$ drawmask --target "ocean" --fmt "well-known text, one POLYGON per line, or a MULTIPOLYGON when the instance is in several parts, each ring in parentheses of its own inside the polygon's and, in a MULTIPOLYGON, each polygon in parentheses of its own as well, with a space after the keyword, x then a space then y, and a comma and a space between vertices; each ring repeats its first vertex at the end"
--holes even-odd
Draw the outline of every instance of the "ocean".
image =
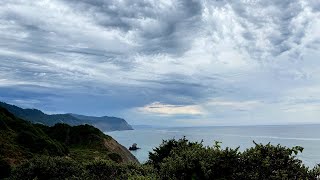
POLYGON ((303 153, 299 154, 298 158, 302 160, 307 166, 312 167, 320 163, 320 125, 274 125, 270 126, 228 126, 206 127, 186 127, 164 128, 138 128, 134 130, 109 132, 105 133, 116 139, 121 144, 128 148, 130 146, 136 142, 141 149, 132 152, 142 164, 147 161, 150 150, 160 145, 163 139, 180 138, 184 136, 191 141, 199 141, 203 140, 203 144, 211 146, 214 144, 214 141, 218 141, 222 142, 222 147, 231 147, 233 148, 240 147, 240 152, 247 148, 254 146, 253 141, 265 144, 269 142, 275 145, 280 144, 287 147, 300 146, 304 147, 303 153))

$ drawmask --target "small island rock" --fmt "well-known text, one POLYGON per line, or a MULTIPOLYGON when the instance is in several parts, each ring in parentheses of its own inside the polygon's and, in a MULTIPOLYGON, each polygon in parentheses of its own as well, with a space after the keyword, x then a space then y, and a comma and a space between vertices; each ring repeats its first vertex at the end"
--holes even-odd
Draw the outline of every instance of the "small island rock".
POLYGON ((134 151, 140 149, 139 146, 138 148, 136 143, 135 143, 130 147, 129 148, 130 151, 134 151))

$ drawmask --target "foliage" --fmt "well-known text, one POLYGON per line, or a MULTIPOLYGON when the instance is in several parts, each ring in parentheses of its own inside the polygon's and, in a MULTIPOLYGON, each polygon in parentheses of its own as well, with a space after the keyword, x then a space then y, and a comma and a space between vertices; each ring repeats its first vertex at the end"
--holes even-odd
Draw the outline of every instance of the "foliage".
POLYGON ((320 178, 320 164, 318 164, 318 165, 313 168, 314 169, 309 170, 309 175, 312 177, 316 177, 317 180, 319 180, 320 178))
POLYGON ((97 148, 98 147, 104 147, 102 141, 103 143, 102 139, 110 139, 111 137, 106 135, 103 133, 98 129, 90 125, 84 124, 86 125, 72 126, 65 124, 64 124, 59 123, 51 127, 49 127, 41 125, 38 127, 40 127, 53 139, 54 139, 71 147, 74 146, 80 146, 97 148))
MULTIPOLYGON (((120 148, 121 147, 115 140, 112 145, 106 146, 105 143, 111 141, 111 137, 106 135, 96 128, 89 125, 72 126, 64 124, 56 124, 55 126, 51 127, 39 124, 34 124, 16 117, 5 109, 0 107, 0 169, 1 167, 0 177, 9 177, 11 170, 11 168, 24 162, 36 157, 42 156, 63 157, 67 157, 77 162, 77 165, 90 162, 93 160, 110 160, 119 163, 125 161, 123 157, 131 155, 129 151, 126 151, 120 148)), ((33 165, 35 163, 42 168, 42 164, 38 161, 34 160, 33 164, 25 164, 26 167, 33 165)), ((56 169, 55 165, 52 169, 56 169)))
POLYGON ((10 179, 98 179, 179 179, 183 180, 194 179, 234 179, 259 180, 302 179, 317 179, 320 174, 320 168, 316 167, 311 170, 304 166, 301 161, 296 158, 297 153, 302 151, 302 147, 297 147, 289 148, 278 145, 276 146, 269 144, 264 145, 255 143, 254 147, 248 149, 243 152, 238 151, 238 148, 234 149, 227 148, 222 149, 219 143, 217 143, 211 147, 204 146, 202 143, 190 142, 185 138, 177 140, 172 139, 165 141, 151 153, 149 161, 145 164, 123 163, 119 163, 109 160, 98 159, 92 162, 88 161, 84 162, 76 161, 69 157, 53 157, 43 156, 32 159, 21 165, 15 167, 10 179))
POLYGON ((6 109, 0 108, 0 126, 1 124, 0 133, 0 151, 2 156, 12 159, 18 162, 26 158, 29 158, 36 154, 49 154, 55 156, 60 156, 68 153, 67 147, 57 141, 52 139, 45 133, 39 128, 29 122, 17 118, 7 111, 6 109))
POLYGON ((116 163, 109 161, 96 161, 86 166, 86 168, 88 171, 89 176, 93 179, 101 180, 106 179, 129 179, 127 178, 136 179, 157 179, 157 176, 153 168, 149 166, 145 165, 141 165, 133 163, 126 164, 122 164, 116 163))
POLYGON ((14 168, 12 175, 9 179, 24 179, 28 180, 35 179, 41 180, 76 179, 101 180, 108 179, 149 179, 158 179, 152 167, 146 165, 132 164, 121 164, 110 161, 101 160, 92 162, 85 165, 69 158, 43 156, 32 159, 25 163, 14 168))
POLYGON ((77 162, 67 158, 42 156, 44 157, 39 157, 32 159, 25 163, 14 168, 13 172, 10 179, 23 179, 30 180, 35 179, 42 180, 46 180, 53 179, 51 180, 66 179, 81 179, 86 176, 86 172, 84 168, 77 162))
POLYGON ((255 147, 248 149, 241 154, 241 160, 242 170, 247 173, 245 174, 247 179, 312 179, 308 172, 308 168, 303 165, 301 160, 297 159, 296 156, 298 153, 303 151, 303 148, 298 146, 290 148, 288 148, 278 145, 274 146, 269 143, 265 145, 255 143, 255 147))
POLYGON ((117 162, 119 163, 123 161, 122 157, 117 153, 109 153, 108 156, 112 161, 117 162))
POLYGON ((17 143, 21 145, 26 148, 28 148, 30 152, 35 153, 60 156, 64 155, 68 153, 68 149, 62 144, 56 141, 51 139, 47 136, 39 136, 39 134, 27 130, 23 130, 17 133, 17 143))
POLYGON ((94 160, 112 160, 109 155, 110 151, 109 153, 106 149, 105 151, 93 149, 87 148, 71 148, 70 150, 70 154, 67 156, 78 162, 82 163, 86 163, 91 162, 94 160))
POLYGON ((0 159, 0 168, 1 172, 0 175, 0 179, 10 176, 11 172, 11 167, 9 163, 4 159, 0 159))
POLYGON ((190 142, 184 138, 177 140, 172 139, 164 142, 149 155, 149 159, 148 163, 158 170, 161 179, 246 179, 250 180, 271 179, 315 179, 320 174, 319 168, 315 168, 310 170, 302 164, 301 160, 296 158, 297 153, 302 152, 303 148, 299 147, 288 148, 279 145, 275 146, 270 144, 264 145, 255 143, 255 147, 250 148, 243 152, 238 151, 238 148, 234 149, 227 148, 223 150, 217 142, 213 147, 206 147, 199 143, 190 142))
POLYGON ((90 125, 85 124, 87 125, 72 126, 65 124, 61 124, 59 123, 52 127, 49 127, 41 125, 40 126, 51 138, 56 140, 66 145, 69 149, 69 157, 79 162, 89 162, 93 160, 100 160, 98 159, 107 160, 111 160, 117 162, 121 162, 124 160, 118 152, 111 152, 104 144, 105 140, 109 140, 113 138, 103 133, 98 129, 90 125))

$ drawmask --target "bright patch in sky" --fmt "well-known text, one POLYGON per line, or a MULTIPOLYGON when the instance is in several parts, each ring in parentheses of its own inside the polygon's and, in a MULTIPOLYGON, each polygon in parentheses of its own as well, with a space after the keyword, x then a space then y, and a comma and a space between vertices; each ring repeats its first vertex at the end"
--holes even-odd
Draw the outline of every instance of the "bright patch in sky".
POLYGON ((132 124, 177 125, 181 126, 198 125, 282 124, 295 123, 320 123, 320 1, 316 0, 157 0, 42 0, 36 1, 14 0, 1 0, 0 5, 0 97, 2 101, 25 107, 38 108, 50 113, 60 113, 69 112, 93 115, 110 115, 122 117, 132 124))
POLYGON ((158 102, 154 102, 154 103, 145 106, 139 109, 143 112, 150 113, 154 113, 166 115, 198 115, 202 114, 201 108, 197 106, 193 105, 176 105, 162 104, 158 102))

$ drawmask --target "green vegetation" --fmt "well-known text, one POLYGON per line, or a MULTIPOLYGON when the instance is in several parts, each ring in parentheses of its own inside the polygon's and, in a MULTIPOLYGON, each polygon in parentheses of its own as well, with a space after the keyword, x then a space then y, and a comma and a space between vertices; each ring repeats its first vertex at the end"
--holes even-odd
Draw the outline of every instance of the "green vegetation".
POLYGON ((43 180, 54 179, 76 179, 93 180, 116 179, 130 179, 134 180, 139 179, 159 179, 151 166, 144 165, 140 165, 135 163, 128 163, 126 164, 116 163, 112 161, 101 160, 88 163, 80 163, 69 158, 63 157, 56 157, 40 156, 32 159, 25 163, 15 167, 12 172, 10 177, 7 179, 26 179, 30 180, 35 179, 43 180))
POLYGON ((255 146, 242 152, 237 149, 227 148, 223 149, 218 141, 211 147, 205 146, 201 143, 188 141, 187 138, 166 140, 149 154, 149 162, 140 165, 131 154, 109 136, 90 125, 71 126, 64 124, 57 124, 51 128, 40 124, 35 125, 16 117, 4 109, 0 107, 0 179, 36 179, 40 180, 55 179, 83 179, 87 180, 118 179, 153 179, 176 180, 218 179, 223 180, 267 180, 298 179, 313 180, 320 177, 320 167, 309 169, 295 156, 304 149, 298 146, 290 148, 268 144, 258 144, 254 142, 255 146))
POLYGON ((55 156, 61 156, 67 154, 68 150, 65 145, 62 144, 56 140, 52 139, 45 133, 41 129, 30 123, 26 121, 17 118, 7 111, 6 109, 0 108, 0 159, 10 162, 9 164, 15 164, 19 163, 25 159, 31 158, 36 155, 45 154, 55 156))
POLYGON ((80 163, 80 162, 68 157, 52 157, 44 156, 36 157, 28 161, 13 168, 11 175, 9 179, 89 179, 101 180, 104 179, 165 179, 169 180, 208 179, 235 180, 239 179, 252 180, 289 180, 294 179, 315 180, 320 174, 319 166, 313 169, 309 169, 303 165, 301 161, 296 158, 296 154, 303 149, 299 147, 288 148, 279 146, 257 144, 253 147, 243 152, 239 152, 238 149, 229 149, 231 148, 222 149, 218 142, 212 147, 205 147, 200 143, 190 142, 184 138, 179 140, 173 140, 164 141, 160 146, 150 153, 149 160, 146 164, 128 163, 118 163, 114 161, 106 160, 96 160, 92 162, 89 161, 80 163))
POLYGON ((160 179, 244 179, 248 180, 287 179, 315 179, 319 175, 319 166, 311 170, 303 165, 301 161, 295 157, 300 152, 304 149, 298 146, 297 147, 289 148, 278 145, 276 146, 269 144, 264 145, 255 143, 255 146, 242 152, 237 149, 229 149, 231 148, 222 149, 219 142, 216 142, 214 146, 210 147, 203 146, 202 143, 190 142, 185 138, 178 140, 173 140, 165 141, 149 155, 149 160, 147 164, 152 165, 157 171, 160 179))
MULTIPOLYGON (((17 169, 21 169, 31 168, 29 173, 38 174, 39 168, 44 168, 48 160, 50 166, 52 165, 55 167, 47 167, 53 169, 70 164, 67 166, 76 165, 82 168, 82 164, 85 164, 94 160, 100 160, 118 163, 138 162, 132 154, 109 136, 106 135, 96 128, 92 126, 88 125, 71 126, 64 124, 57 124, 52 127, 45 126, 40 124, 34 124, 16 117, 5 109, 0 107, 0 166, 1 170, 0 175, 0 179, 7 177, 11 174, 12 169, 19 174, 22 173, 17 169), (41 156, 46 158, 36 159, 41 156), (43 159, 48 159, 43 163, 43 159), (53 159, 49 159, 50 155, 53 159)), ((66 167, 59 172, 66 171, 73 167, 66 167)))
POLYGON ((41 157, 36 157, 22 164, 15 167, 9 179, 26 179, 30 180, 35 179, 44 179, 42 180, 49 179, 79 179, 85 175, 83 167, 77 162, 73 160, 68 158, 59 157, 39 156, 41 157))

